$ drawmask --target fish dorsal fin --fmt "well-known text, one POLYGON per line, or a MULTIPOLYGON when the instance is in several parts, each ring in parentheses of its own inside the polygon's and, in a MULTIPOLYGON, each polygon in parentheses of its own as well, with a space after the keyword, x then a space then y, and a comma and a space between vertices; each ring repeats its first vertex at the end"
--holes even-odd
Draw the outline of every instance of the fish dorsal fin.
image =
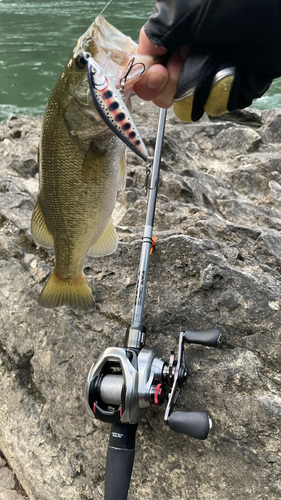
POLYGON ((103 232, 99 238, 89 250, 88 254, 93 257, 98 257, 112 254, 116 249, 118 244, 118 240, 116 230, 111 219, 110 219, 106 227, 103 232))
POLYGON ((125 149, 120 160, 120 166, 118 182, 118 190, 120 190, 124 191, 126 187, 126 151, 125 149))
POLYGON ((46 225, 45 219, 40 206, 38 202, 37 202, 34 209, 32 216, 31 227, 31 232, 33 237, 36 242, 44 247, 48 248, 52 248, 54 244, 53 238, 46 225))

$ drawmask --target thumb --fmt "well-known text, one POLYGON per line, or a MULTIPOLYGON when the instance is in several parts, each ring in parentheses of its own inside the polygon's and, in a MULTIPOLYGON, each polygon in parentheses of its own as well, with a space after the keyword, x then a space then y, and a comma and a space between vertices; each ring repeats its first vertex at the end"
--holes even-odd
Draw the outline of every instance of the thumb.
MULTIPOLYGON (((143 76, 134 86, 134 90, 139 97, 145 100, 153 100, 162 92, 166 85, 168 81, 169 75, 167 69, 163 65, 159 64, 155 64, 150 67, 147 71, 145 71, 143 76)), ((142 55, 146 55, 154 57, 159 57, 167 53, 166 49, 162 47, 158 47, 151 43, 146 35, 143 27, 140 33, 139 44, 137 49, 137 53, 142 55)))

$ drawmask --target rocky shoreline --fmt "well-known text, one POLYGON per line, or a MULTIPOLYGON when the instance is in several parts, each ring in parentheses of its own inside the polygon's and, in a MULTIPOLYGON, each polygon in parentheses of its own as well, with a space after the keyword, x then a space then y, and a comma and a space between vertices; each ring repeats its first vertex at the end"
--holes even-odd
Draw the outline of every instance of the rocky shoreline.
MULTIPOLYGON (((157 346, 164 359, 168 359, 170 350, 176 348, 179 334, 183 329, 219 327, 222 333, 222 346, 213 349, 192 345, 186 351, 188 378, 177 407, 184 410, 205 410, 212 416, 214 427, 208 439, 202 443, 174 433, 163 425, 163 409, 150 409, 139 426, 134 470, 129 499, 252 500, 279 500, 281 494, 280 441, 281 403, 281 110, 263 111, 248 109, 211 120, 206 117, 196 124, 181 124, 169 110, 167 122, 155 221, 156 246, 151 261, 144 320, 147 330, 147 346, 157 346)), ((38 296, 54 262, 53 254, 35 245, 30 234, 30 220, 38 188, 37 150, 41 121, 39 117, 13 117, 0 124, 0 447, 23 489, 5 488, 5 476, 12 478, 6 463, 0 462, 0 500, 19 500, 25 492, 31 500, 89 500, 103 498, 104 471, 109 429, 107 425, 91 419, 86 413, 83 398, 83 390, 89 368, 107 346, 122 346, 126 329, 130 324, 146 205, 144 191, 145 167, 132 152, 128 153, 127 190, 119 194, 114 217, 120 241, 117 251, 110 257, 86 260, 86 273, 95 298, 95 311, 83 314, 65 307, 55 310, 41 309, 37 303, 38 296)), ((134 118, 151 155, 156 134, 158 109, 135 98, 134 118)))
POLYGON ((29 500, 27 495, 21 486, 18 482, 16 477, 11 469, 4 456, 0 453, 0 500, 29 500))

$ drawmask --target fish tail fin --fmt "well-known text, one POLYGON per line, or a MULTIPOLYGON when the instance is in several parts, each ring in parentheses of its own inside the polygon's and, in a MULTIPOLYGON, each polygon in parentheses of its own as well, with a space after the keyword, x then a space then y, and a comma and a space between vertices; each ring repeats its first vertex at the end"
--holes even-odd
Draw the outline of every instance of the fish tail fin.
POLYGON ((50 308, 66 305, 70 306, 74 309, 89 311, 93 308, 94 302, 91 289, 88 285, 84 273, 73 279, 65 279, 59 276, 54 269, 50 275, 48 280, 39 297, 39 305, 43 307, 50 308))

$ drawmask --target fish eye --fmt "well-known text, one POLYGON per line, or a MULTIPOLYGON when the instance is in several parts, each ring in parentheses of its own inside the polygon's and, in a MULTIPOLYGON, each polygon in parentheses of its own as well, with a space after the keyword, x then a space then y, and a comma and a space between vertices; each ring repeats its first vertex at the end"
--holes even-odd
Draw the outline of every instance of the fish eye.
POLYGON ((90 54, 86 52, 87 53, 83 52, 84 53, 78 53, 75 59, 75 64, 77 69, 80 70, 85 70, 87 66, 88 62, 86 61, 90 58, 90 54))

